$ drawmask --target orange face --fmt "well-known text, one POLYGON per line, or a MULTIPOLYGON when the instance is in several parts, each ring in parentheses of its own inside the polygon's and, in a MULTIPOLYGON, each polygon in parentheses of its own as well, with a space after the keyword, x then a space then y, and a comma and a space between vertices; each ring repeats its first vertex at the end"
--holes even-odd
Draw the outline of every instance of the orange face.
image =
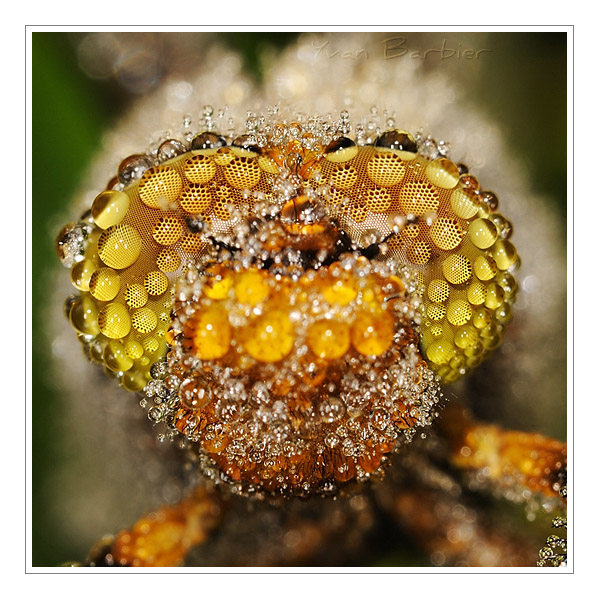
POLYGON ((311 492, 333 492, 340 483, 374 474, 403 432, 431 418, 438 397, 434 378, 417 351, 418 338, 411 324, 417 310, 407 297, 401 280, 381 264, 378 269, 363 257, 350 257, 316 269, 307 269, 298 277, 279 275, 255 268, 236 270, 237 261, 207 265, 203 276, 196 272, 175 288, 178 303, 173 325, 177 332, 167 358, 170 385, 177 389, 173 404, 173 425, 218 466, 219 475, 243 489, 302 495, 311 492))
POLYGON ((509 272, 519 260, 509 238, 510 224, 496 212, 497 199, 440 152, 424 155, 412 135, 395 130, 381 134, 372 146, 358 146, 351 139, 324 129, 318 134, 295 123, 274 125, 269 134, 240 136, 231 143, 211 131, 197 135, 187 147, 173 140, 164 142, 155 157, 131 156, 120 165, 119 180, 95 199, 90 216, 63 231, 57 247, 64 263, 72 267, 72 282, 82 295, 69 303, 69 318, 93 358, 115 373, 124 388, 145 393, 151 420, 164 422, 191 442, 204 473, 246 492, 297 495, 334 492, 342 482, 366 479, 379 472, 389 453, 434 417, 439 396, 438 379, 452 382, 476 366, 498 343, 511 312, 517 284, 509 272))

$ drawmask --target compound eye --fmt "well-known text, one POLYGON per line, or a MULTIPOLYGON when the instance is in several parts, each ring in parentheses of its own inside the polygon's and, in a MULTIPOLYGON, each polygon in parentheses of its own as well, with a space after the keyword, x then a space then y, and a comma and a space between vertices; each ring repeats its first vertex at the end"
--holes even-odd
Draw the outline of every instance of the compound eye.
POLYGON ((416 156, 418 149, 416 142, 412 135, 406 131, 394 129, 385 132, 376 139, 374 144, 376 149, 385 150, 393 150, 403 160, 413 160, 416 156))
POLYGON ((225 138, 213 132, 203 132, 192 139, 190 148, 193 152, 200 151, 213 150, 215 151, 227 145, 225 138))
POLYGON ((354 158, 358 152, 358 148, 355 142, 349 138, 345 137, 339 137, 328 144, 324 151, 324 154, 327 160, 335 163, 346 162, 354 158))

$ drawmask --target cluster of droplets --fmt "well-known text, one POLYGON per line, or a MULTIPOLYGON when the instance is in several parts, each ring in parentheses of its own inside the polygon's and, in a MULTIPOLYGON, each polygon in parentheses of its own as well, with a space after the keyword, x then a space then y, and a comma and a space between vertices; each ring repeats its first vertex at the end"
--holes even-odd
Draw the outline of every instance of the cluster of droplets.
POLYGON ((83 261, 87 245, 87 240, 93 229, 93 222, 90 218, 91 214, 87 211, 78 222, 70 224, 64 227, 59 234, 57 239, 56 248, 59 258, 64 266, 70 268, 78 262, 83 261))
MULTIPOLYGON (((567 565, 567 539, 557 534, 551 534, 547 539, 544 547, 539 550, 539 559, 536 564, 541 567, 562 567, 567 565)), ((552 522, 552 526, 560 531, 565 532, 567 525, 567 521, 565 517, 560 515, 553 518, 552 522)), ((565 500, 567 496, 567 487, 564 485, 559 492, 562 499, 565 500)))

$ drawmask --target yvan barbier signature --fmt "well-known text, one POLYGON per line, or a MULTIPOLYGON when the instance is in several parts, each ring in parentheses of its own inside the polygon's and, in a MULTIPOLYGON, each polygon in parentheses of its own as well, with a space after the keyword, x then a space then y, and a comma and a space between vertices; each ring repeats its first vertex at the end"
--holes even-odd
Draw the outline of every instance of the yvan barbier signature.
POLYGON ((489 48, 464 48, 461 43, 451 42, 444 38, 436 47, 417 49, 409 49, 407 38, 397 36, 387 38, 381 41, 381 46, 375 51, 363 47, 349 48, 341 48, 336 46, 329 41, 319 42, 314 41, 313 46, 317 56, 328 58, 349 59, 357 60, 368 59, 372 57, 379 57, 385 60, 404 58, 427 60, 435 59, 442 60, 477 60, 485 53, 493 52, 489 48))

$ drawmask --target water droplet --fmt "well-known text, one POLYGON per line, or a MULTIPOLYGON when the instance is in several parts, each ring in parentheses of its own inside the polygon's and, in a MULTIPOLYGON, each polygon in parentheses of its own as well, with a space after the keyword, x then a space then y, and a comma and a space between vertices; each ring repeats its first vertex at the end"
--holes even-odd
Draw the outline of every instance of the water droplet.
POLYGON ((81 223, 71 223, 63 228, 57 236, 56 245, 56 251, 59 258, 63 265, 70 268, 77 262, 82 260, 87 246, 86 240, 88 235, 91 231, 91 226, 81 223))
POLYGON ((157 158, 160 163, 165 162, 176 157, 185 153, 186 151, 185 145, 181 142, 173 139, 170 139, 163 142, 159 147, 157 153, 157 158))
POLYGON ((418 151, 418 147, 414 138, 408 132, 395 129, 385 132, 376 139, 374 144, 376 148, 389 149, 398 152, 400 157, 406 160, 414 159, 418 151))
POLYGON ((322 401, 319 407, 319 410, 323 420, 330 423, 337 421, 345 414, 345 407, 342 401, 336 397, 328 397, 322 401))
POLYGON ((118 170, 118 177, 120 182, 125 186, 141 178, 146 171, 152 166, 152 162, 148 156, 139 154, 126 157, 120 164, 118 170))
POLYGON ((182 382, 179 388, 178 395, 183 405, 190 409, 199 409, 207 405, 212 400, 212 393, 209 387, 201 382, 198 378, 190 378, 182 382))
POLYGON ((340 137, 330 142, 324 151, 324 153, 327 159, 332 162, 345 162, 350 160, 355 157, 358 151, 358 148, 353 140, 347 137, 340 137))
POLYGON ((167 375, 168 369, 167 363, 163 361, 155 362, 150 368, 150 374, 153 379, 163 379, 167 375))
POLYGON ((236 138, 232 143, 232 147, 237 148, 243 151, 243 155, 249 156, 256 154, 256 155, 261 154, 262 150, 256 142, 255 137, 250 135, 241 135, 236 138))
POLYGON ((195 151, 218 149, 227 145, 225 138, 213 132, 204 132, 192 138, 191 145, 191 150, 197 150, 195 151))

